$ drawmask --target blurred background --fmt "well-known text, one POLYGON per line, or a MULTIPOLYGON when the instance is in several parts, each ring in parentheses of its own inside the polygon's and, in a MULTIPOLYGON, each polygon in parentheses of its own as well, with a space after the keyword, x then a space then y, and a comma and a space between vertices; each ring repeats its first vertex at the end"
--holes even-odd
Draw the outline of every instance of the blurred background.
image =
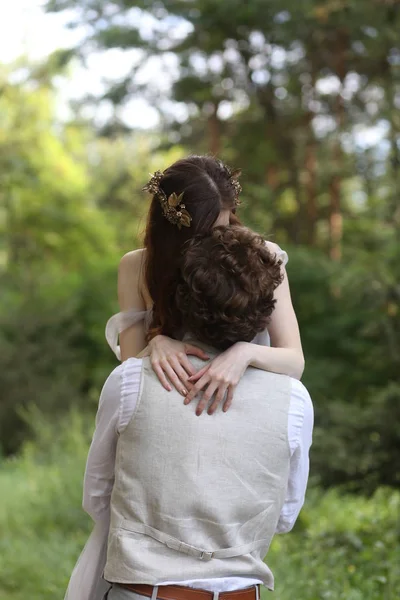
POLYGON ((48 600, 63 597, 70 574, 92 525, 81 509, 82 477, 101 386, 116 362, 103 337, 106 320, 117 308, 116 282, 118 261, 125 252, 141 246, 149 198, 140 191, 150 173, 189 153, 213 153, 243 170, 241 220, 289 251, 288 273, 306 355, 304 380, 314 401, 316 414, 311 483, 306 506, 292 534, 275 539, 268 561, 276 574, 276 599, 389 600, 400 598, 400 86, 400 3, 396 0, 56 0, 15 0, 0 7, 0 600, 48 600))

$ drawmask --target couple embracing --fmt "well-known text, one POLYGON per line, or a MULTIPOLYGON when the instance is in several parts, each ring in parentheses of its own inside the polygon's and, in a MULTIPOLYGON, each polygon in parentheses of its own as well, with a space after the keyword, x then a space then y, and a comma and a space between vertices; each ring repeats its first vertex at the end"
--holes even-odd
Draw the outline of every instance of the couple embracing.
POLYGON ((215 158, 191 156, 152 176, 146 188, 152 195, 145 238, 145 248, 125 255, 120 263, 118 288, 121 311, 109 320, 106 330, 107 340, 122 363, 111 373, 103 387, 85 474, 83 507, 95 520, 95 527, 74 569, 65 599, 70 600, 218 600, 258 600, 261 585, 274 589, 274 576, 264 561, 274 534, 291 530, 303 504, 308 476, 314 410, 308 393, 300 381, 304 363, 296 317, 292 306, 286 272, 287 255, 279 247, 241 225, 236 214, 241 189, 237 173, 215 158))

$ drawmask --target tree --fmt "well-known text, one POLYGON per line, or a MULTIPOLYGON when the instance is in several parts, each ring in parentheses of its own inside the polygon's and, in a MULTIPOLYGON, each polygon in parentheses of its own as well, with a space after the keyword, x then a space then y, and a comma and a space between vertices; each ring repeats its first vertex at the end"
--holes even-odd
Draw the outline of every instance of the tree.
MULTIPOLYGON (((352 155, 345 151, 346 140, 353 139, 360 124, 372 127, 379 122, 384 100, 380 91, 393 87, 399 13, 397 3, 375 1, 366 6, 362 0, 285 2, 256 0, 245 3, 237 1, 197 0, 193 2, 165 2, 161 5, 143 0, 135 3, 92 0, 76 3, 65 0, 50 0, 48 10, 63 10, 74 5, 77 25, 84 23, 89 32, 86 42, 80 50, 83 55, 90 49, 134 49, 141 60, 135 59, 130 75, 111 87, 106 97, 118 104, 137 93, 145 97, 162 111, 172 140, 213 153, 220 153, 241 166, 252 182, 264 190, 264 209, 273 215, 271 228, 283 232, 288 239, 322 247, 335 259, 340 259, 343 233, 343 216, 346 212, 345 182, 355 167, 352 155), (154 60, 164 60, 173 55, 176 59, 178 75, 170 73, 170 91, 161 93, 156 83, 146 86, 136 84, 136 75, 154 60), (186 108, 187 118, 173 124, 170 109, 166 110, 166 97, 186 108), (290 206, 289 212, 279 210, 282 203, 290 206)), ((396 158, 396 125, 390 116, 392 153, 396 158)), ((252 185, 248 203, 258 205, 260 195, 252 185)), ((393 88, 389 95, 394 98, 396 93, 393 88)))
MULTIPOLYGON (((73 403, 83 403, 97 378, 87 371, 94 336, 85 310, 86 294, 90 297, 92 317, 102 315, 101 325, 111 310, 112 298, 106 296, 104 287, 109 276, 111 261, 118 263, 114 232, 91 198, 88 164, 82 160, 86 134, 77 127, 55 124, 51 86, 34 81, 13 83, 8 72, 4 69, 1 75, 0 118, 0 205, 1 211, 0 234, 0 286, 2 290, 0 302, 0 338, 1 440, 2 450, 8 453, 17 450, 28 429, 20 412, 30 401, 55 414, 65 411, 73 403), (90 280, 91 288, 85 289, 90 280)), ((101 369, 101 352, 95 352, 97 363, 101 369)))

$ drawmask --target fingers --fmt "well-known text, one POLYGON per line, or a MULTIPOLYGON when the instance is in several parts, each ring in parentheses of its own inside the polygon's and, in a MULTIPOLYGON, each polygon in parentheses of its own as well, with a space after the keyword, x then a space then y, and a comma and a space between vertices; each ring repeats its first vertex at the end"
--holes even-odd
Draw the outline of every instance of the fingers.
POLYGON ((153 363, 152 361, 152 367, 155 372, 159 378, 160 382, 167 391, 172 391, 172 388, 166 377, 162 368, 159 362, 158 361, 154 361, 153 363))
MULTIPOLYGON (((173 367, 164 359, 160 364, 163 370, 172 384, 181 395, 186 396, 187 390, 180 380, 173 367)), ((185 376, 186 378, 186 373, 185 376)))
POLYGON ((196 415, 199 416, 201 415, 203 411, 208 405, 218 385, 217 382, 215 382, 211 381, 208 386, 206 390, 203 393, 203 395, 197 406, 196 411, 196 415))
POLYGON ((188 355, 193 355, 198 357, 204 360, 209 360, 210 358, 203 350, 191 344, 185 344, 185 350, 188 355))
POLYGON ((209 374, 205 374, 191 389, 188 393, 185 399, 184 404, 186 405, 190 403, 194 398, 205 386, 205 385, 209 383, 210 379, 208 375, 209 374))
POLYGON ((178 359, 181 365, 186 371, 189 377, 189 378, 196 373, 196 369, 195 368, 187 357, 186 353, 182 353, 178 355, 178 359))
POLYGON ((220 384, 216 393, 215 398, 208 410, 208 414, 210 415, 214 413, 218 406, 222 401, 224 397, 228 387, 228 384, 220 384))
POLYGON ((202 369, 196 373, 192 374, 190 378, 189 376, 189 381, 194 382, 198 381, 208 370, 210 366, 209 364, 205 366, 202 369))
POLYGON ((188 374, 185 369, 181 365, 176 357, 170 357, 169 363, 174 372, 175 372, 181 383, 180 387, 181 389, 177 388, 180 393, 185 393, 182 395, 186 395, 187 391, 191 389, 193 384, 190 383, 188 379, 188 374))
POLYGON ((226 382, 212 381, 207 373, 205 376, 198 381, 188 393, 184 401, 185 405, 189 404, 192 400, 204 387, 208 385, 207 389, 203 393, 203 395, 196 409, 196 415, 200 416, 209 403, 216 391, 216 395, 214 400, 208 409, 208 414, 213 414, 216 410, 219 404, 222 403, 226 393, 226 398, 223 407, 223 411, 226 412, 232 404, 236 385, 230 385, 226 382))
POLYGON ((223 408, 223 412, 227 412, 232 403, 234 395, 234 392, 236 388, 236 386, 229 385, 227 395, 223 408))
MULTIPOLYGON (((185 397, 187 393, 187 387, 182 383, 172 367, 164 358, 159 361, 152 362, 152 366, 160 381, 160 382, 167 391, 172 391, 171 382, 178 391, 185 397), (166 374, 169 378, 167 380, 166 374)), ((187 374, 181 369, 179 363, 180 374, 185 381, 187 378, 187 374)))

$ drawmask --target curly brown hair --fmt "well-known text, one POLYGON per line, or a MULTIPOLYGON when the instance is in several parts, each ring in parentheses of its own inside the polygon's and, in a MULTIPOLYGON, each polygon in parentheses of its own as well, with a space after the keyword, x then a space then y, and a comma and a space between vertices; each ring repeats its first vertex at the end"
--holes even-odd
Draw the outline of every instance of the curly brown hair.
POLYGON ((183 328, 197 339, 222 350, 239 341, 251 341, 257 333, 265 330, 275 305, 274 291, 283 280, 280 267, 281 262, 270 252, 261 236, 242 226, 220 227, 215 228, 206 234, 197 235, 185 244, 181 267, 181 277, 175 293, 174 309, 180 312, 183 328))

